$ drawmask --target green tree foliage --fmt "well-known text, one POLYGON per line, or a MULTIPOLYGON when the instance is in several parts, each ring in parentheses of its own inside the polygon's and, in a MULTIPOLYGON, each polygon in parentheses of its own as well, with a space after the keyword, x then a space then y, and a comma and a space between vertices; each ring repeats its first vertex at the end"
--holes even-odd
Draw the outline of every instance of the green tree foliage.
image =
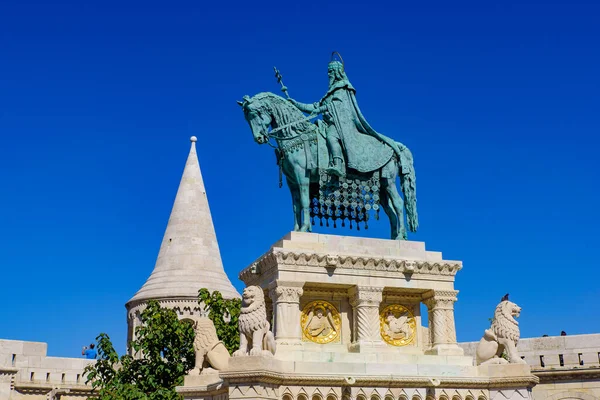
POLYGON ((193 346, 194 334, 192 325, 188 322, 179 320, 176 313, 172 310, 160 307, 159 302, 151 301, 141 315, 142 326, 136 329, 136 339, 129 344, 136 354, 141 354, 142 358, 135 358, 129 355, 118 356, 108 335, 102 333, 97 337, 99 361, 86 367, 87 381, 91 383, 100 400, 173 400, 181 398, 175 391, 175 387, 183 384, 183 376, 194 367, 195 357, 193 346))
POLYGON ((208 317, 211 319, 215 326, 218 338, 224 343, 230 354, 239 348, 240 344, 240 340, 238 328, 238 322, 241 306, 241 299, 224 299, 219 291, 215 291, 211 294, 208 289, 203 288, 199 290, 199 303, 204 305, 205 310, 209 311, 208 317))

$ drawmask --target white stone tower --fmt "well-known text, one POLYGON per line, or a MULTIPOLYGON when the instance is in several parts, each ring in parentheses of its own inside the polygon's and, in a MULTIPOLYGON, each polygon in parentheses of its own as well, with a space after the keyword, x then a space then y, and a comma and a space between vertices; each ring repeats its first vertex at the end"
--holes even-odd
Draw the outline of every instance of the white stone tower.
POLYGON ((159 301, 162 306, 174 309, 182 317, 204 314, 197 300, 198 290, 205 287, 211 291, 218 290, 226 298, 240 297, 224 270, 206 192, 195 148, 196 137, 191 137, 191 147, 154 269, 142 288, 126 303, 128 327, 128 342, 132 340, 135 329, 140 323, 140 314, 146 306, 148 300, 154 299, 159 301))

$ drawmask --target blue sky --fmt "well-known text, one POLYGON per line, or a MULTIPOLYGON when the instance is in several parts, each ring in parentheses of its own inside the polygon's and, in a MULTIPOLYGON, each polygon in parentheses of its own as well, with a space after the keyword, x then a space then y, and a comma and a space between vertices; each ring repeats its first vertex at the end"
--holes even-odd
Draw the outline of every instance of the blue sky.
MULTIPOLYGON (((277 65, 292 96, 302 102, 317 101, 327 89, 326 65, 332 50, 341 52, 363 113, 375 129, 406 144, 413 151, 417 173, 420 229, 410 240, 425 241, 429 250, 443 251, 445 258, 465 261, 455 285, 460 290, 456 319, 459 341, 478 340, 497 302, 507 291, 522 307, 521 336, 600 332, 598 256, 600 201, 598 148, 600 128, 600 4, 592 1, 314 2, 136 2, 88 1, 34 2, 23 0, 0 4, 0 172, 0 265, 2 269, 0 296, 0 337, 48 342, 50 355, 75 356, 101 332, 108 332, 121 352, 125 349, 125 302, 141 287, 153 267, 189 148, 188 138, 194 134, 226 270, 239 289, 238 273, 292 227, 289 193, 277 187, 277 169, 271 148, 256 144, 235 100, 262 91, 279 91, 271 68, 277 65)), ((359 233, 387 239, 388 225, 386 219, 359 233)), ((354 231, 316 228, 317 232, 357 235, 354 231)))

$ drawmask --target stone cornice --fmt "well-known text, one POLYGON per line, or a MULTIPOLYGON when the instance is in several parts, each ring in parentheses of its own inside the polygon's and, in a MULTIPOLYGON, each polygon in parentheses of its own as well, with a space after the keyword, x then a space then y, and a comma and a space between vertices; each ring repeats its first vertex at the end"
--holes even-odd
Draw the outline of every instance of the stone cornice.
POLYGON ((361 255, 337 255, 295 250, 290 250, 279 248, 273 248, 264 255, 239 273, 239 278, 243 281, 250 279, 252 275, 258 274, 263 275, 278 265, 297 266, 303 266, 332 269, 342 269, 378 271, 389 273, 408 274, 415 276, 423 275, 454 276, 462 267, 462 261, 432 261, 404 259, 361 255))
POLYGON ((0 366, 0 374, 4 375, 4 374, 8 375, 12 375, 18 373, 19 369, 15 367, 10 367, 0 366))
MULTIPOLYGON (((534 387, 540 380, 533 375, 519 377, 499 378, 467 378, 435 377, 438 382, 434 385, 430 377, 395 376, 391 375, 385 376, 355 375, 352 386, 362 386, 416 388, 455 388, 484 389, 497 388, 534 387)), ((314 386, 328 385, 347 386, 346 377, 338 375, 315 375, 280 373, 264 370, 254 370, 250 371, 225 371, 220 373, 220 377, 227 382, 233 384, 258 382, 281 385, 304 385, 308 384, 314 386)))
POLYGON ((56 383, 36 382, 22 382, 16 381, 14 385, 15 390, 21 393, 32 394, 46 394, 55 389, 69 389, 69 396, 75 396, 96 397, 91 386, 80 384, 63 384, 57 385, 56 383))
POLYGON ((536 370, 532 369, 532 374, 536 375, 540 380, 541 383, 547 383, 555 381, 584 380, 600 379, 600 368, 596 367, 591 368, 582 368, 560 369, 552 369, 536 370))

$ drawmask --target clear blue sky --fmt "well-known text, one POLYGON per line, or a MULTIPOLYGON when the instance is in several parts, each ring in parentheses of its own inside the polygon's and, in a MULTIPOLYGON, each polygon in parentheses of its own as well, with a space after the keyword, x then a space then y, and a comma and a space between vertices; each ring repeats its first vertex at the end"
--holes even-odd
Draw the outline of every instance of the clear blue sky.
MULTIPOLYGON (((575 1, 331 2, 204 2, 16 1, 0 4, 0 194, 0 337, 48 342, 50 355, 75 356, 101 332, 108 332, 121 352, 125 349, 126 321, 124 303, 139 289, 152 270, 193 135, 198 136, 198 151, 226 270, 239 289, 238 273, 292 227, 289 193, 277 187, 277 169, 272 149, 256 144, 235 100, 262 91, 279 91, 271 68, 278 66, 293 97, 306 103, 318 100, 327 88, 326 66, 332 49, 341 52, 364 115, 377 130, 407 144, 415 155, 421 230, 410 239, 426 242, 429 250, 443 251, 445 258, 465 261, 455 284, 460 291, 456 317, 459 341, 478 340, 497 302, 507 291, 522 307, 522 336, 600 332, 598 250, 600 215, 599 161, 600 105, 600 3, 575 1)), ((386 239, 389 227, 385 219, 364 233, 386 239)), ((354 235, 354 230, 317 230, 354 235)))

